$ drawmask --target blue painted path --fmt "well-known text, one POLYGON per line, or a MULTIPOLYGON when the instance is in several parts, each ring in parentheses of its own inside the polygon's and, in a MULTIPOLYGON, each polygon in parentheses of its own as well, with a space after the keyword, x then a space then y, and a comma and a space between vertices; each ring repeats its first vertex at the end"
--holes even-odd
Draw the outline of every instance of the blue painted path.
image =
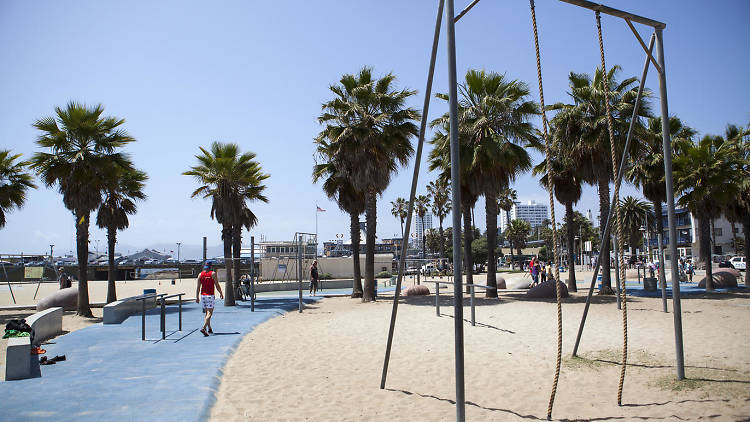
MULTIPOLYGON (((238 306, 225 308, 219 299, 212 321, 214 335, 205 338, 198 330, 204 321, 200 305, 192 301, 183 305, 183 332, 176 332, 178 324, 177 305, 168 306, 166 314, 167 340, 161 340, 158 307, 148 312, 146 323, 146 341, 141 340, 141 315, 129 318, 119 325, 96 324, 51 340, 56 344, 44 345, 49 359, 57 355, 66 355, 67 360, 53 365, 40 366, 42 377, 16 381, 0 382, 0 420, 43 420, 66 421, 95 420, 135 420, 190 421, 207 419, 219 384, 222 368, 242 338, 259 324, 273 317, 298 308, 298 297, 261 297, 256 302, 255 312, 250 312, 249 302, 238 302, 238 306)), ((316 299, 305 296, 304 303, 311 303, 316 299)))

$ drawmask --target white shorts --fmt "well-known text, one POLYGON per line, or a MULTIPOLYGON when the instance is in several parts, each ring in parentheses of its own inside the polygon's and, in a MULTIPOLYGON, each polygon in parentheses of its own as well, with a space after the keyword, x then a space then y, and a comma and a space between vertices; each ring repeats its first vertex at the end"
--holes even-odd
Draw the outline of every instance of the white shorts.
POLYGON ((201 304, 203 309, 212 309, 214 308, 215 296, 213 295, 201 295, 201 304))

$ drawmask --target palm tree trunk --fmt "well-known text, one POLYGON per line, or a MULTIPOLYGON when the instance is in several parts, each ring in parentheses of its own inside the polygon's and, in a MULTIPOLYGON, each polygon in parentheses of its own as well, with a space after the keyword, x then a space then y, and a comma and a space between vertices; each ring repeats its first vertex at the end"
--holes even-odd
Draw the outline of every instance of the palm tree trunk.
POLYGON ((89 212, 80 211, 76 213, 76 237, 77 247, 78 269, 79 274, 78 281, 78 292, 77 315, 87 317, 93 317, 90 307, 89 300, 87 277, 88 263, 89 220, 89 212))
POLYGON ((234 283, 233 286, 240 286, 241 260, 240 262, 241 254, 242 229, 242 225, 237 225, 233 227, 232 243, 233 267, 234 270, 233 273, 234 278, 233 279, 234 283))
POLYGON ((445 267, 445 262, 444 264, 445 256, 444 234, 443 223, 443 219, 439 217, 439 224, 440 246, 440 268, 442 271, 445 267))
POLYGON ((233 286, 233 281, 232 242, 232 230, 231 225, 225 224, 224 223, 222 231, 222 236, 224 252, 224 260, 226 271, 225 294, 224 306, 235 306, 233 286))
MULTIPOLYGON (((609 195, 610 191, 609 186, 609 178, 607 172, 601 172, 598 178, 598 189, 600 208, 600 237, 604 239, 604 231, 606 223, 606 219, 609 213, 610 204, 609 195)), ((602 287, 598 294, 611 295, 615 294, 611 286, 610 261, 610 241, 609 236, 604 240, 602 249, 599 256, 602 279, 602 287)), ((613 214, 613 220, 610 229, 611 233, 615 232, 616 226, 613 214)))
MULTIPOLYGON (((511 270, 515 270, 514 256, 513 247, 513 243, 511 239, 507 239, 509 240, 511 259, 511 270)), ((510 211, 506 209, 506 230, 508 229, 507 228, 510 224, 510 211)))
POLYGON ((360 238, 359 215, 355 213, 350 213, 350 223, 351 241, 353 265, 353 285, 352 298, 361 298, 363 295, 363 291, 361 278, 360 255, 360 238))
MULTIPOLYGON (((497 193, 490 192, 485 195, 486 224, 487 244, 487 286, 492 287, 497 287, 495 249, 497 242, 497 217, 498 213, 497 198, 497 193)), ((490 298, 494 298, 498 297, 498 293, 497 289, 485 289, 486 297, 490 298)))
POLYGON ((709 257, 713 255, 716 244, 715 220, 715 219, 710 217, 711 242, 711 245, 709 257))
MULTIPOLYGON (((464 206, 463 209, 464 233, 464 265, 466 276, 466 284, 473 284, 473 260, 471 248, 473 233, 471 222, 471 206, 464 206)), ((470 289, 468 286, 465 291, 470 294, 470 289)))
POLYGON ((116 233, 117 231, 115 227, 111 226, 107 228, 108 254, 108 274, 107 297, 106 301, 108 304, 117 300, 115 280, 116 278, 116 271, 114 253, 115 255, 116 233))
POLYGON ((568 224, 567 237, 568 259, 569 267, 568 290, 575 293, 577 290, 575 270, 575 260, 573 256, 573 252, 575 247, 575 233, 577 229, 574 225, 574 217, 573 202, 569 202, 565 204, 566 210, 566 220, 568 224))
POLYGON ((710 291, 714 290, 712 277, 713 273, 712 268, 710 232, 711 224, 711 219, 705 213, 701 212, 698 217, 698 222, 701 234, 701 239, 700 246, 702 258, 705 262, 705 287, 706 291, 710 291))
MULTIPOLYGON (((657 234, 657 239, 660 243, 657 249, 657 253, 659 257, 660 266, 664 266, 665 261, 663 251, 664 251, 663 240, 662 242, 664 226, 663 222, 662 211, 663 210, 661 201, 653 202, 654 206, 654 210, 656 222, 657 234)), ((659 281, 659 286, 666 286, 666 271, 660 270, 658 275, 659 281)))
POLYGON ((363 291, 362 301, 366 302, 375 301, 374 257, 376 232, 376 192, 366 192, 366 250, 365 269, 363 291))
POLYGON ((400 218, 401 230, 401 236, 403 239, 404 229, 404 219, 402 218, 400 218))

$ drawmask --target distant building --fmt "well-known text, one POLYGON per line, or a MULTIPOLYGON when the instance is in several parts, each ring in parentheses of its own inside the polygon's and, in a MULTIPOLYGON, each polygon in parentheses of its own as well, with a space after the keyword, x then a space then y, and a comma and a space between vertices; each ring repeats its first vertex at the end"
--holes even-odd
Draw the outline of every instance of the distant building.
MULTIPOLYGON (((298 245, 293 241, 262 241, 259 245, 263 258, 297 258, 298 245)), ((303 245, 303 255, 306 257, 316 257, 316 244, 311 240, 304 244, 303 245)))
MULTIPOLYGON (((323 255, 327 257, 335 257, 350 256, 352 253, 351 239, 347 240, 334 240, 323 242, 323 255)), ((375 254, 381 254, 388 253, 396 255, 400 252, 400 248, 401 238, 394 238, 392 239, 385 239, 375 244, 375 254)), ((364 236, 360 240, 360 254, 365 254, 366 250, 366 246, 364 236)))
MULTIPOLYGON (((534 201, 530 201, 523 203, 516 201, 510 211, 510 221, 517 219, 524 220, 530 224, 532 229, 543 225, 545 220, 549 219, 548 209, 547 205, 542 204, 538 204, 534 201)), ((500 213, 500 229, 504 232, 509 223, 508 218, 508 213, 503 210, 500 213)))
POLYGON ((415 234, 416 238, 415 245, 418 249, 423 249, 423 241, 427 231, 433 227, 432 222, 433 218, 431 213, 427 212, 423 217, 419 217, 415 212, 413 216, 413 220, 415 221, 415 234))

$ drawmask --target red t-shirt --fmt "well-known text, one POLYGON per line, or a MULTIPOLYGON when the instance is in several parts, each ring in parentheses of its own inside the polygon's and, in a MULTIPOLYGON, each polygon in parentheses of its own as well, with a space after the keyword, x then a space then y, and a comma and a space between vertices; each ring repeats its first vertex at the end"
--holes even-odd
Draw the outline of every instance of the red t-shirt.
POLYGON ((214 295, 214 286, 213 271, 204 271, 199 275, 199 279, 201 284, 201 295, 214 295))

